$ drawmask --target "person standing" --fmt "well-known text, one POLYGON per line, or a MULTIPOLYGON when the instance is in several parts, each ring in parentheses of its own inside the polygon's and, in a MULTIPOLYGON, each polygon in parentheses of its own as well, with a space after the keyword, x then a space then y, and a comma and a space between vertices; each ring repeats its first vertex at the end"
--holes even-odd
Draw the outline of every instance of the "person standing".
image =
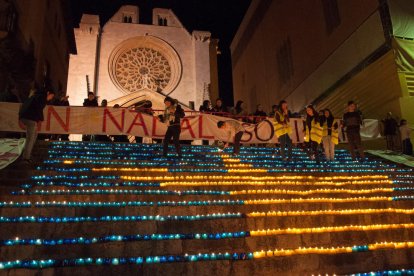
POLYGON ((392 117, 392 113, 388 112, 385 119, 383 121, 382 119, 384 135, 386 138, 387 145, 387 149, 393 151, 396 149, 395 141, 396 141, 398 126, 397 120, 392 117))
MULTIPOLYGON (((218 98, 217 100, 216 98, 216 104, 213 109, 212 111, 216 113, 228 113, 228 109, 227 108, 223 103, 222 99, 218 98)), ((221 116, 224 114, 217 114, 215 115, 221 116)))
POLYGON ((278 105, 272 105, 271 112, 269 113, 269 117, 273 117, 274 118, 276 113, 279 109, 278 105))
MULTIPOLYGON (((97 99, 94 94, 93 92, 88 92, 88 98, 84 99, 83 106, 86 107, 98 107, 98 103, 97 99)), ((82 141, 92 141, 93 139, 93 135, 82 135, 82 141)))
POLYGON ((312 105, 308 105, 306 109, 307 114, 306 119, 304 126, 305 139, 305 145, 308 151, 311 160, 319 160, 318 150, 318 146, 322 140, 322 129, 319 122, 318 113, 312 105))
POLYGON ((235 108, 234 106, 233 114, 237 116, 234 116, 237 120, 244 121, 244 122, 247 121, 247 118, 246 118, 248 114, 247 112, 245 103, 241 100, 237 101, 235 108))
POLYGON ((23 103, 19 112, 19 120, 25 125, 26 129, 26 141, 22 156, 22 161, 30 164, 32 161, 31 156, 34 145, 37 139, 37 123, 44 120, 43 111, 45 107, 47 102, 53 100, 55 93, 50 90, 47 93, 43 91, 45 90, 37 89, 34 84, 29 95, 28 99, 23 103))
POLYGON ((411 131, 405 119, 402 119, 400 123, 399 130, 400 130, 402 145, 402 153, 406 155, 411 155, 413 154, 413 150, 412 145, 410 138, 411 131))
POLYGON ((335 121, 334 117, 329 109, 326 109, 323 111, 323 115, 320 120, 322 128, 322 142, 324 150, 324 153, 327 161, 334 161, 335 155, 335 145, 337 145, 339 141, 338 128, 338 123, 333 121, 335 121))
POLYGON ((258 123, 266 119, 267 115, 265 111, 264 112, 261 104, 258 104, 256 108, 256 110, 254 114, 253 115, 255 116, 254 123, 258 123))
MULTIPOLYGON (((210 101, 208 100, 204 100, 202 105, 201 105, 199 109, 200 113, 210 113, 212 112, 211 105, 210 101)), ((202 145, 209 145, 209 140, 202 140, 202 145)))
POLYGON ((164 101, 165 107, 164 115, 161 116, 161 120, 168 125, 168 127, 164 138, 163 145, 163 157, 167 157, 168 150, 168 146, 171 139, 172 138, 174 144, 179 158, 183 157, 182 156, 179 138, 181 131, 181 118, 184 118, 185 116, 184 110, 182 109, 181 105, 177 105, 175 101, 170 97, 166 97, 164 101))
POLYGON ((292 130, 290 126, 290 122, 288 106, 287 102, 285 100, 281 100, 278 106, 279 107, 275 114, 275 134, 277 137, 280 144, 280 150, 283 161, 290 161, 292 158, 292 141, 290 137, 292 130), (288 150, 288 154, 286 157, 286 147, 288 150))
POLYGON ((86 107, 98 107, 99 105, 97 99, 94 94, 93 92, 88 92, 88 98, 84 99, 83 106, 86 107))
POLYGON ((364 150, 362 144, 360 133, 360 128, 363 123, 362 117, 360 111, 356 109, 356 105, 354 101, 348 101, 348 110, 343 116, 343 124, 345 131, 348 140, 350 153, 354 161, 357 160, 356 152, 358 152, 361 159, 365 159, 364 150))
MULTIPOLYGON (((69 99, 68 101, 69 96, 65 95, 67 96, 62 96, 60 100, 58 105, 61 106, 68 106, 70 105, 69 103, 69 99)), ((64 141, 69 141, 69 134, 61 134, 60 137, 61 140, 64 141)))
POLYGON ((209 100, 204 100, 202 105, 199 107, 199 111, 203 113, 210 113, 212 111, 211 106, 211 104, 209 100))
POLYGON ((234 146, 233 155, 238 155, 240 151, 240 144, 244 131, 244 129, 240 123, 234 120, 229 120, 225 121, 220 121, 217 123, 217 127, 222 130, 224 130, 228 132, 228 136, 227 141, 224 146, 224 148, 227 148, 229 144, 229 141, 234 141, 234 146))

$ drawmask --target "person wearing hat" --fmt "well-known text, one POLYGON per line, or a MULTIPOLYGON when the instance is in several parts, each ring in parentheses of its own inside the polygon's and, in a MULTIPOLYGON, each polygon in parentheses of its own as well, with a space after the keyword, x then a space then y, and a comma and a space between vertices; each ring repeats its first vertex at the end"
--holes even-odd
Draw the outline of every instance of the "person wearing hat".
POLYGON ((170 97, 166 97, 164 101, 165 107, 164 115, 160 116, 161 121, 167 124, 168 126, 164 139, 163 144, 163 156, 167 158, 168 149, 168 145, 172 137, 172 139, 174 144, 179 158, 181 158, 181 149, 180 145, 179 138, 181 131, 181 118, 185 117, 184 111, 180 105, 177 105, 175 100, 170 97))

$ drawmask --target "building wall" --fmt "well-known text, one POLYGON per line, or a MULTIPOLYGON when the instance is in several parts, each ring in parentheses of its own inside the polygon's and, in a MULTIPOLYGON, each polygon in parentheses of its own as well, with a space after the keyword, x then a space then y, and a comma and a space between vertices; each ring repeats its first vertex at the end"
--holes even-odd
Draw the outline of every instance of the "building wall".
POLYGON ((329 108, 337 117, 341 117, 345 111, 349 100, 353 100, 357 102, 360 109, 366 118, 376 118, 380 119, 385 118, 386 113, 390 112, 400 118, 402 116, 400 104, 401 92, 400 83, 395 62, 394 52, 390 50, 384 55, 361 71, 346 82, 338 87, 317 104, 318 108, 329 108))
POLYGON ((70 24, 68 17, 67 3, 63 0, 54 1, 48 0, 37 0, 33 1, 25 0, 14 0, 18 15, 18 28, 19 32, 22 36, 22 46, 33 53, 36 62, 35 67, 35 80, 40 84, 42 83, 46 73, 50 81, 49 85, 57 92, 60 90, 64 94, 66 89, 70 52, 74 52, 72 39, 74 34, 67 33, 67 29, 72 30, 66 26, 70 24))
POLYGON ((80 26, 74 30, 77 47, 77 54, 70 55, 70 62, 68 76, 68 81, 67 90, 70 97, 70 103, 73 105, 81 106, 84 100, 87 96, 88 91, 94 91, 95 83, 95 65, 98 37, 100 34, 100 29, 99 16, 84 14, 81 20, 80 26), (89 82, 89 89, 88 86, 86 76, 88 76, 89 82))
MULTIPOLYGON (((303 95, 304 89, 298 90, 317 69, 333 56, 336 51, 360 28, 371 18, 372 24, 366 29, 375 30, 373 40, 371 36, 357 45, 363 49, 366 41, 370 46, 365 50, 370 54, 383 44, 385 40, 381 28, 381 22, 376 14, 378 7, 378 0, 338 0, 340 23, 332 32, 328 34, 321 0, 300 0, 296 1, 282 0, 278 1, 264 0, 253 0, 251 5, 231 45, 233 69, 234 93, 235 102, 240 99, 247 103, 250 111, 254 110, 256 104, 262 104, 269 110, 271 105, 282 99, 288 98, 291 106, 296 110, 300 109, 307 103, 334 83, 336 76, 327 81, 322 81, 315 87, 306 86, 312 90, 311 96, 303 95), (278 67, 287 67, 278 63, 278 56, 284 53, 282 47, 290 44, 290 47, 286 47, 291 54, 288 64, 291 68, 282 68, 289 71, 288 77, 283 82, 278 67), (296 93, 295 98, 290 96, 296 93)), ((362 58, 355 56, 355 61, 362 58)), ((342 57, 342 61, 348 58, 342 57)), ((324 77, 319 74, 318 78, 324 77)), ((336 73, 331 71, 327 73, 336 73)))

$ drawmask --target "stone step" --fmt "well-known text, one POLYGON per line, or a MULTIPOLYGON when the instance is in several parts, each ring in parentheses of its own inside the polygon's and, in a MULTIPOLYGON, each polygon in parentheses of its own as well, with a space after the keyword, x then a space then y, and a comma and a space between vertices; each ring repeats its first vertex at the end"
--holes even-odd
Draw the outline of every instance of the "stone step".
MULTIPOLYGON (((41 245, 13 246, 4 246, 0 248, 0 254, 3 260, 28 259, 32 258, 43 259, 75 258, 83 256, 98 258, 103 256, 107 257, 130 256, 147 256, 197 254, 200 252, 215 252, 251 252, 265 250, 263 251, 278 249, 294 249, 302 247, 323 247, 327 248, 371 244, 388 241, 399 242, 403 242, 407 240, 414 241, 414 229, 392 229, 390 230, 358 232, 354 231, 331 233, 292 235, 283 235, 239 238, 215 240, 172 240, 117 242, 99 243, 84 245, 86 244, 45 246, 41 245)), ((55 238, 65 238, 60 236, 55 238)))
POLYGON ((60 223, 1 223, 0 236, 4 239, 19 237, 27 237, 38 236, 44 238, 48 238, 57 236, 62 236, 62 232, 66 236, 90 236, 92 232, 93 235, 124 234, 136 234, 137 232, 142 234, 155 233, 177 233, 232 232, 252 230, 287 228, 309 228, 348 225, 392 224, 412 223, 414 215, 387 213, 379 214, 360 214, 338 215, 308 216, 255 217, 224 219, 197 220, 187 221, 180 220, 158 221, 153 220, 149 221, 116 221, 94 222, 60 223))
MULTIPOLYGON (((408 268, 414 268, 414 249, 399 249, 397 250, 383 250, 368 252, 361 252, 342 254, 328 255, 330 254, 320 255, 313 254, 305 255, 297 255, 285 257, 275 257, 255 260, 239 261, 222 260, 218 261, 185 262, 179 263, 155 264, 125 265, 65 267, 43 269, 41 274, 50 275, 121 275, 136 275, 136 274, 148 276, 155 275, 200 275, 204 276, 215 275, 293 275, 332 274, 347 274, 382 270, 399 269, 402 267, 408 268)), ((19 270, 13 269, 6 274, 11 276, 24 275, 39 275, 39 270, 33 270, 23 269, 19 270)))
MULTIPOLYGON (((144 200, 134 199, 143 202, 148 205, 148 202, 154 202, 154 206, 140 206, 110 207, 40 207, 12 208, 6 207, 0 208, 0 216, 101 216, 108 215, 115 216, 138 215, 163 215, 161 216, 176 215, 187 216, 192 215, 214 213, 241 213, 246 214, 254 212, 285 211, 294 211, 301 210, 305 211, 322 210, 340 210, 359 209, 363 210, 376 209, 386 209, 390 208, 397 209, 404 209, 411 210, 414 206, 414 201, 397 201, 371 202, 321 203, 303 203, 261 204, 214 205, 196 206, 192 205, 182 206, 167 206, 157 205, 157 200, 152 201, 147 198, 141 198, 144 200)), ((58 199, 52 198, 51 202, 58 199)), ((100 202, 98 200, 92 202, 100 202)))

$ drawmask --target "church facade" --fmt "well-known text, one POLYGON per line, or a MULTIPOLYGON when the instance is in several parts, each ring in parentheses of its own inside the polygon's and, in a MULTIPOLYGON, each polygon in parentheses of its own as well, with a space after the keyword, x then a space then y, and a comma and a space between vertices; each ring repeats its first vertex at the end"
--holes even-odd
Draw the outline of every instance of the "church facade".
POLYGON ((114 16, 101 28, 98 15, 83 14, 79 27, 75 29, 75 36, 78 50, 76 55, 71 55, 70 60, 67 92, 72 105, 81 105, 88 92, 94 92, 99 98, 99 102, 104 99, 108 101, 110 106, 117 104, 126 107, 147 100, 152 101, 154 109, 163 109, 163 99, 167 94, 189 108, 197 107, 206 99, 218 96, 217 85, 211 85, 212 74, 217 74, 217 69, 210 60, 215 58, 217 44, 217 40, 212 39, 210 32, 200 31, 188 32, 171 10, 165 9, 154 9, 152 16, 152 25, 139 24, 139 8, 135 6, 122 6, 114 16))

